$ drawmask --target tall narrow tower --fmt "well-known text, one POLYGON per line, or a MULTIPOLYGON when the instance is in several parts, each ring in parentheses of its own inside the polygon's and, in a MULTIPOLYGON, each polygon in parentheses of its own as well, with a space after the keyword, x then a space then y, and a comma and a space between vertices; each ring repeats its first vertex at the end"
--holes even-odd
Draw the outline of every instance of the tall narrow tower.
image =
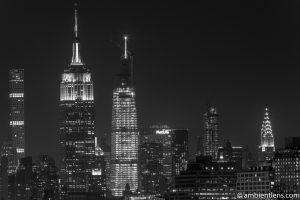
POLYGON ((132 57, 127 50, 127 38, 125 35, 124 40, 125 45, 124 50, 124 54, 121 59, 121 72, 118 77, 118 83, 113 92, 112 119, 112 128, 111 151, 111 188, 113 196, 121 196, 124 190, 126 185, 129 186, 131 191, 135 191, 138 187, 138 140, 139 136, 137 118, 137 113, 135 99, 135 89, 132 84, 131 65, 132 57))
POLYGON ((261 131, 261 144, 259 148, 259 160, 262 161, 269 161, 273 158, 275 151, 274 136, 272 130, 271 122, 270 120, 270 116, 268 108, 265 108, 264 118, 263 121, 261 131))
POLYGON ((9 71, 9 91, 10 113, 9 120, 10 130, 9 128, 10 132, 12 138, 13 146, 15 152, 13 157, 13 168, 16 169, 18 165, 19 159, 25 157, 25 134, 24 111, 24 70, 22 69, 13 69, 9 71))
POLYGON ((213 159, 217 159, 218 150, 219 144, 219 130, 218 116, 219 116, 216 110, 216 108, 210 107, 209 107, 208 111, 205 113, 204 118, 204 129, 203 146, 202 144, 203 151, 203 155, 210 156, 212 156, 213 159))
POLYGON ((61 165, 60 177, 61 179, 61 190, 64 192, 85 192, 89 191, 89 181, 92 173, 93 165, 93 161, 95 153, 94 118, 94 101, 93 84, 90 70, 84 64, 80 56, 80 46, 78 33, 77 14, 77 9, 75 4, 75 21, 74 30, 73 53, 71 61, 67 69, 65 69, 62 75, 60 87, 60 110, 61 114, 60 127, 61 165))

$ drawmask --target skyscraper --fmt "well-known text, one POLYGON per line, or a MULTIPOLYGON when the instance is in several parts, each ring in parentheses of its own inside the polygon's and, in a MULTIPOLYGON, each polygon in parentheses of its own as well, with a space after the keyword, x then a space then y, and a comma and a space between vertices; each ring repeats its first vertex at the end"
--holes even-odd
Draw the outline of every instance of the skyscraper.
POLYGON ((129 184, 130 190, 135 191, 138 187, 138 151, 139 137, 137 117, 137 112, 135 100, 135 89, 132 82, 132 73, 131 69, 132 65, 132 58, 127 50, 127 38, 125 35, 124 39, 125 43, 124 54, 121 59, 122 63, 122 70, 118 77, 118 82, 113 91, 112 120, 111 159, 111 187, 110 187, 113 196, 121 196, 126 184, 129 184))
POLYGON ((61 114, 60 129, 61 163, 61 169, 60 174, 61 182, 61 193, 66 192, 88 192, 89 188, 88 180, 90 179, 94 165, 93 161, 95 156, 94 115, 94 103, 93 84, 90 70, 86 66, 83 62, 80 56, 80 46, 78 34, 77 13, 77 9, 75 4, 75 23, 74 30, 73 53, 70 65, 65 69, 61 79, 60 90, 60 110, 61 114))
POLYGON ((173 178, 175 175, 179 175, 181 171, 185 171, 187 167, 188 159, 188 130, 186 129, 172 129, 170 133, 172 138, 171 149, 172 147, 172 168, 173 178))
MULTIPOLYGON (((162 189, 160 190, 166 190, 170 189, 173 181, 172 178, 172 174, 174 174, 172 170, 176 168, 172 166, 174 158, 174 153, 172 147, 176 146, 172 144, 172 139, 171 130, 169 126, 165 125, 159 126, 161 125, 154 125, 144 130, 143 133, 140 138, 140 144, 141 146, 146 143, 157 143, 162 145, 162 155, 159 162, 161 163, 163 168, 162 171, 163 174, 164 180, 159 182, 160 186, 158 187, 162 189)), ((140 167, 140 173, 141 175, 140 180, 143 181, 144 177, 144 173, 146 176, 149 170, 147 168, 145 171, 142 165, 143 163, 141 158, 140 162, 141 166, 140 167)), ((143 182, 141 184, 142 190, 144 189, 143 182)))
POLYGON ((218 118, 219 116, 216 110, 216 108, 210 107, 209 106, 209 110, 205 113, 204 118, 204 129, 203 146, 202 144, 203 150, 203 155, 208 156, 212 156, 213 159, 216 160, 218 155, 219 139, 219 127, 218 118))
POLYGON ((274 137, 271 124, 269 112, 268 108, 265 108, 265 112, 261 130, 261 144, 259 147, 259 160, 262 161, 270 161, 274 156, 275 150, 274 137))
POLYGON ((140 170, 141 190, 148 191, 144 188, 150 188, 151 184, 155 184, 155 187, 152 187, 152 191, 156 191, 157 194, 171 189, 174 185, 174 177, 180 174, 180 172, 186 170, 188 161, 188 129, 172 129, 168 126, 164 125, 164 126, 153 125, 148 129, 144 130, 141 136, 140 145, 141 149, 140 156, 140 170), (162 174, 163 178, 160 178, 162 174), (152 164, 156 163, 156 165, 152 164), (146 183, 151 182, 153 183, 146 183))
POLYGON ((140 166, 139 171, 140 169, 140 190, 145 194, 162 194, 164 191, 163 183, 165 179, 163 175, 163 164, 162 160, 163 156, 163 143, 149 142, 146 141, 142 143, 141 142, 139 152, 140 156, 139 158, 140 166))
POLYGON ((24 111, 24 70, 22 69, 13 69, 9 71, 9 100, 10 106, 9 104, 10 112, 9 119, 10 133, 13 143, 13 148, 14 148, 16 152, 13 160, 14 164, 13 164, 15 169, 17 168, 19 159, 24 157, 25 155, 25 134, 24 111))

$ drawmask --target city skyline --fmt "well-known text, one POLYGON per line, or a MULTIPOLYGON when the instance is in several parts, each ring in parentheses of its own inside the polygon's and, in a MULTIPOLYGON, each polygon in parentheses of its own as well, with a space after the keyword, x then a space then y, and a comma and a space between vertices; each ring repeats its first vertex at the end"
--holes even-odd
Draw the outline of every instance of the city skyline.
MULTIPOLYGON (((223 38, 230 31, 234 32, 235 25, 229 29, 216 25, 198 38, 196 34, 191 37, 199 39, 192 45, 188 44, 193 41, 180 29, 176 32, 177 25, 163 13, 159 13, 163 20, 155 19, 151 20, 148 8, 143 20, 150 23, 150 27, 137 28, 139 20, 118 27, 119 23, 128 21, 141 11, 137 11, 133 14, 121 19, 122 12, 116 19, 111 19, 111 26, 99 17, 97 10, 101 8, 100 4, 94 3, 81 3, 80 24, 82 28, 83 57, 87 60, 95 79, 96 123, 96 136, 102 136, 106 133, 110 133, 111 105, 113 82, 113 76, 118 73, 120 49, 111 40, 121 43, 121 37, 124 33, 129 34, 130 45, 135 55, 134 81, 137 89, 137 103, 141 124, 167 124, 173 128, 189 128, 193 139, 204 133, 202 124, 206 101, 212 101, 220 116, 220 135, 222 143, 227 139, 232 140, 234 144, 247 147, 248 142, 253 154, 259 145, 262 112, 264 107, 269 107, 272 111, 272 124, 276 142, 286 135, 296 135, 297 113, 299 109, 294 104, 288 105, 283 99, 289 99, 296 102, 300 97, 292 92, 296 79, 287 79, 296 75, 297 70, 285 74, 284 81, 278 83, 280 70, 269 71, 268 67, 264 67, 260 64, 253 68, 258 71, 245 75, 253 66, 248 63, 248 67, 241 69, 237 61, 230 69, 231 59, 241 59, 241 57, 231 55, 237 50, 229 44, 223 44, 231 49, 228 60, 220 46, 205 39, 214 37, 206 35, 215 28, 223 30, 224 35, 215 35, 215 39, 224 42, 223 38), (161 28, 165 22, 170 30, 154 31, 143 33, 143 29, 149 30, 157 26, 161 28), (220 48, 206 52, 205 49, 196 50, 202 43, 206 48, 213 44, 220 48), (248 85, 253 83, 251 74, 259 81, 252 86, 248 85), (109 27, 107 31, 99 27, 102 23, 109 27), (201 74, 202 81, 195 80, 199 77, 193 73, 201 74), (202 52, 200 63, 196 61, 202 52), (217 55, 215 60, 211 58, 213 54, 217 55), (104 32, 100 37, 96 35, 100 32, 104 32), (187 53, 184 52, 185 47, 189 47, 187 53), (285 98, 279 98, 283 94, 287 94, 285 98), (249 100, 248 91, 253 99, 249 100), (292 88, 290 91, 283 88, 292 88), (237 71, 237 75, 231 75, 237 71), (259 92, 253 92, 256 88, 259 92)), ((7 6, 8 10, 16 8, 17 16, 25 15, 25 19, 21 19, 18 29, 21 33, 15 34, 16 27, 9 24, 20 18, 14 17, 4 24, 5 30, 3 37, 14 41, 12 47, 8 47, 9 42, 5 42, 8 56, 5 61, 1 70, 3 91, 7 91, 8 69, 20 67, 25 69, 26 77, 26 128, 26 139, 27 155, 37 155, 41 152, 52 155, 58 160, 58 151, 53 146, 58 146, 59 130, 56 124, 58 120, 59 81, 61 72, 69 61, 72 26, 71 19, 72 3, 63 3, 61 8, 55 8, 53 4, 46 8, 34 1, 30 1, 25 7, 38 13, 44 10, 49 11, 41 15, 41 20, 45 20, 44 24, 38 23, 37 18, 30 22, 36 13, 32 14, 22 11, 20 6, 15 3, 2 3, 7 6), (23 30, 22 26, 28 26, 33 29, 23 30), (21 39, 16 38, 18 34, 23 35, 21 39), (41 11, 35 11, 35 4, 41 11), (53 23, 61 18, 61 22, 53 23), (8 38, 10 32, 15 33, 8 38), (33 42, 32 48, 28 45, 33 42), (28 47, 25 52, 23 47, 28 47)), ((3 112, 0 117, 2 127, 8 127, 7 112, 3 112)), ((0 100, 5 110, 8 104, 7 96, 3 95, 0 100)), ((189 24, 183 25, 191 16, 187 16, 180 23, 179 27, 192 28, 189 24)), ((4 128, 1 140, 8 136, 8 128, 4 128)), ((205 21, 195 17, 194 22, 200 22, 207 25, 205 21)), ((205 12, 206 17, 215 14, 215 20, 220 17, 216 13, 210 14, 205 12)), ((168 11, 172 15, 174 11, 179 9, 178 5, 173 5, 175 10, 168 11)), ((248 58, 243 58, 241 63, 245 63, 248 58)), ((254 52, 246 50, 248 56, 254 52)), ((192 9, 188 5, 182 9, 192 9)), ((115 9, 109 3, 108 8, 115 9)), ((257 54, 262 53, 269 48, 264 49, 257 54)), ((192 149, 197 144, 191 143, 192 149)), ((164 9, 155 8, 160 12, 164 9)), ((195 27, 196 32, 201 30, 195 27)), ((269 53, 269 58, 274 55, 269 53)), ((260 62, 264 63, 262 57, 260 62)))

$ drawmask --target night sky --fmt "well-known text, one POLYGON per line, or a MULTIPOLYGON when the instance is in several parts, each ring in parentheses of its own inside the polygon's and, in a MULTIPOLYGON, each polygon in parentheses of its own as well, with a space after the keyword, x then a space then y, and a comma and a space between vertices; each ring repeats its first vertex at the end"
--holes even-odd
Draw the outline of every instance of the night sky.
MULTIPOLYGON (((95 89, 96 113, 96 134, 100 136, 110 132, 111 118, 112 94, 114 75, 119 72, 121 51, 112 41, 122 43, 121 36, 128 34, 130 50, 136 54, 134 61, 134 80, 136 87, 139 124, 167 124, 173 127, 190 129, 190 146, 193 153, 195 149, 196 137, 203 133, 203 116, 208 102, 216 106, 220 116, 220 135, 223 140, 230 139, 234 145, 240 145, 256 151, 265 107, 270 107, 272 125, 276 143, 281 145, 285 136, 299 136, 300 112, 300 5, 300 1, 198 1, 198 4, 185 1, 176 2, 134 1, 103 1, 92 0, 79 2, 79 26, 82 58, 93 74, 95 89)), ((1 110, 0 114, 1 140, 8 137, 8 70, 14 67, 21 67, 25 69, 25 101, 26 147, 27 155, 49 154, 58 159, 59 132, 58 125, 59 85, 62 72, 70 63, 73 34, 73 1, 4 0, 0 1, 0 50, 1 66, 0 70, 1 110)))

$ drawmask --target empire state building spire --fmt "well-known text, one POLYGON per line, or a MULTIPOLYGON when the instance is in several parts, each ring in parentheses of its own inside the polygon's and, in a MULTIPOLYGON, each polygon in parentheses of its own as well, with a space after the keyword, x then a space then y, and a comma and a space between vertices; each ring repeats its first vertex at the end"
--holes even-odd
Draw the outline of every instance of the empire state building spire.
POLYGON ((70 65, 84 65, 84 63, 82 61, 80 54, 80 46, 78 34, 78 14, 77 5, 75 2, 74 19, 74 33, 73 50, 72 59, 70 65))

